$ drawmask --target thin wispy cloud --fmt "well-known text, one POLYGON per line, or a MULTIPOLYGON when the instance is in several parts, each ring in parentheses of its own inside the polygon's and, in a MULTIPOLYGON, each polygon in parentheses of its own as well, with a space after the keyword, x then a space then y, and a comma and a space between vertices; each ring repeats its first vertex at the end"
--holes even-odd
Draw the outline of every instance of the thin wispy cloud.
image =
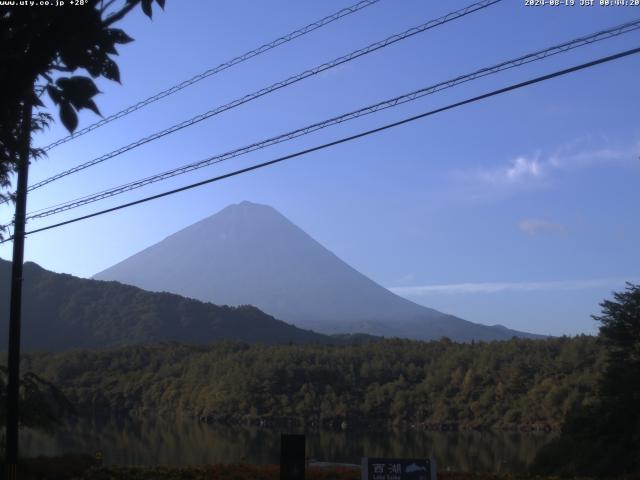
POLYGON ((576 151, 576 141, 569 145, 561 147, 554 152, 544 157, 539 153, 530 156, 522 155, 510 160, 506 164, 497 166, 480 169, 475 172, 475 177, 485 183, 496 185, 526 185, 539 184, 553 175, 557 171, 569 171, 603 164, 620 165, 640 165, 640 141, 625 147, 584 148, 580 151, 576 151))
POLYGON ((550 167, 557 169, 564 169, 581 168, 606 163, 626 163, 631 164, 639 162, 640 148, 640 141, 635 144, 625 148, 605 148, 595 149, 573 153, 565 151, 559 151, 550 156, 547 162, 550 167))
POLYGON ((524 219, 519 222, 518 225, 519 230, 531 236, 541 234, 558 234, 565 233, 567 230, 565 226, 560 224, 554 223, 540 219, 524 219))
POLYGON ((639 277, 633 278, 606 278, 582 280, 549 281, 541 282, 492 282, 427 285, 389 288, 391 291, 399 295, 412 297, 442 294, 487 294, 503 292, 529 292, 546 290, 551 291, 582 290, 596 288, 618 288, 624 285, 626 281, 637 282, 639 277))
POLYGON ((398 283, 402 284, 411 282, 415 280, 415 275, 411 273, 407 273, 409 274, 404 275, 398 279, 397 278, 397 283, 398 283))

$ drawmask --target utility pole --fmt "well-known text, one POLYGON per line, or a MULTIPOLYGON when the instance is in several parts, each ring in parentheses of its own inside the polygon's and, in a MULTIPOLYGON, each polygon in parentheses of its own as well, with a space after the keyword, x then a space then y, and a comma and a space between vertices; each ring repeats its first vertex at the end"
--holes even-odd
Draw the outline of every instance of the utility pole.
POLYGON ((7 479, 12 480, 17 480, 18 453, 19 401, 20 377, 20 345, 23 267, 26 209, 32 113, 31 92, 27 92, 24 98, 20 144, 22 148, 17 169, 16 206, 14 220, 13 245, 9 331, 7 400, 6 411, 6 451, 7 479))

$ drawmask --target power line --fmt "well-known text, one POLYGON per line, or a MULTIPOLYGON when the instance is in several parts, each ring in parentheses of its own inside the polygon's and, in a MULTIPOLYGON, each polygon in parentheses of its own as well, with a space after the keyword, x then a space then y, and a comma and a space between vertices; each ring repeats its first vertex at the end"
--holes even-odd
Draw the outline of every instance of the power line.
POLYGON ((37 210, 28 214, 27 219, 42 218, 117 195, 227 160, 308 134, 335 125, 376 112, 397 106, 417 99, 464 83, 509 69, 536 61, 586 45, 640 29, 640 19, 585 36, 542 50, 531 53, 445 81, 350 112, 236 149, 176 168, 106 190, 37 210))
POLYGON ((458 10, 447 14, 443 16, 389 37, 383 40, 372 44, 293 76, 211 110, 131 143, 118 149, 36 183, 28 188, 30 192, 59 179, 80 171, 115 157, 140 146, 190 126, 290 85, 378 50, 418 34, 488 7, 504 0, 483 0, 458 10))
POLYGON ((351 14, 359 11, 380 1, 381 0, 363 0, 292 32, 234 58, 215 67, 209 69, 191 78, 160 92, 122 110, 86 127, 43 147, 43 150, 48 151, 60 145, 94 130, 175 93, 200 81, 275 48, 351 14))
MULTIPOLYGON (((572 67, 541 76, 496 90, 417 115, 373 129, 300 151, 265 162, 178 188, 106 209, 40 228, 29 231, 27 235, 52 229, 140 204, 178 193, 269 166, 294 158, 374 134, 430 116, 462 106, 558 77, 635 54, 640 53, 640 48, 634 48, 572 67)), ((10 241, 14 237, 10 237, 5 240, 1 241, 0 244, 10 241)))

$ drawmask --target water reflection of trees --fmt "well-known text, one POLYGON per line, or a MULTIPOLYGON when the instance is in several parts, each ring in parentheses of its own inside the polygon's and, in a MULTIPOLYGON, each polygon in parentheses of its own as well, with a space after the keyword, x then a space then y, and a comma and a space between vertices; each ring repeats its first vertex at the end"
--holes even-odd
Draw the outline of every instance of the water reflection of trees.
MULTIPOLYGON (((105 463, 122 464, 196 464, 219 463, 278 463, 280 430, 209 425, 189 419, 137 419, 114 417, 106 421, 78 420, 70 422, 53 435, 30 431, 22 432, 22 450, 27 455, 54 455, 66 452, 103 453, 105 463)), ((515 473, 524 471, 542 445, 550 438, 544 435, 526 435, 514 433, 476 432, 459 432, 455 433, 393 430, 373 428, 368 430, 326 431, 307 431, 307 456, 318 460, 358 463, 363 456, 421 457, 433 456, 442 470, 508 472, 515 473)))

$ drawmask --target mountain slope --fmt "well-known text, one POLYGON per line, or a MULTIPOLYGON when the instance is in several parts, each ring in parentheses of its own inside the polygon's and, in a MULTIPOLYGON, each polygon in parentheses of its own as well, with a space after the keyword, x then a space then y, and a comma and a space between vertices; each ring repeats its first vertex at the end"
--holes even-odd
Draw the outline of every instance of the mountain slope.
MULTIPOLYGON (((29 261, 24 267, 22 346, 27 350, 44 350, 55 351, 81 347, 85 348, 104 347, 173 341, 195 344, 205 344, 218 340, 237 340, 252 343, 343 343, 329 337, 294 327, 276 319, 251 306, 233 307, 214 305, 168 293, 154 293, 119 283, 82 279, 69 275, 50 272, 29 261)), ((0 290, 2 294, 0 308, 2 324, 0 331, 0 351, 7 347, 8 305, 11 263, 0 259, 0 290)))
POLYGON ((418 339, 436 339, 446 335, 457 341, 507 339, 513 336, 530 336, 524 333, 476 324, 418 305, 394 294, 352 268, 271 207, 246 202, 227 207, 219 212, 172 235, 158 243, 97 274, 96 279, 115 280, 152 291, 167 291, 213 303, 234 305, 251 304, 282 320, 326 333, 343 333, 360 332, 389 336, 400 336, 418 339))

